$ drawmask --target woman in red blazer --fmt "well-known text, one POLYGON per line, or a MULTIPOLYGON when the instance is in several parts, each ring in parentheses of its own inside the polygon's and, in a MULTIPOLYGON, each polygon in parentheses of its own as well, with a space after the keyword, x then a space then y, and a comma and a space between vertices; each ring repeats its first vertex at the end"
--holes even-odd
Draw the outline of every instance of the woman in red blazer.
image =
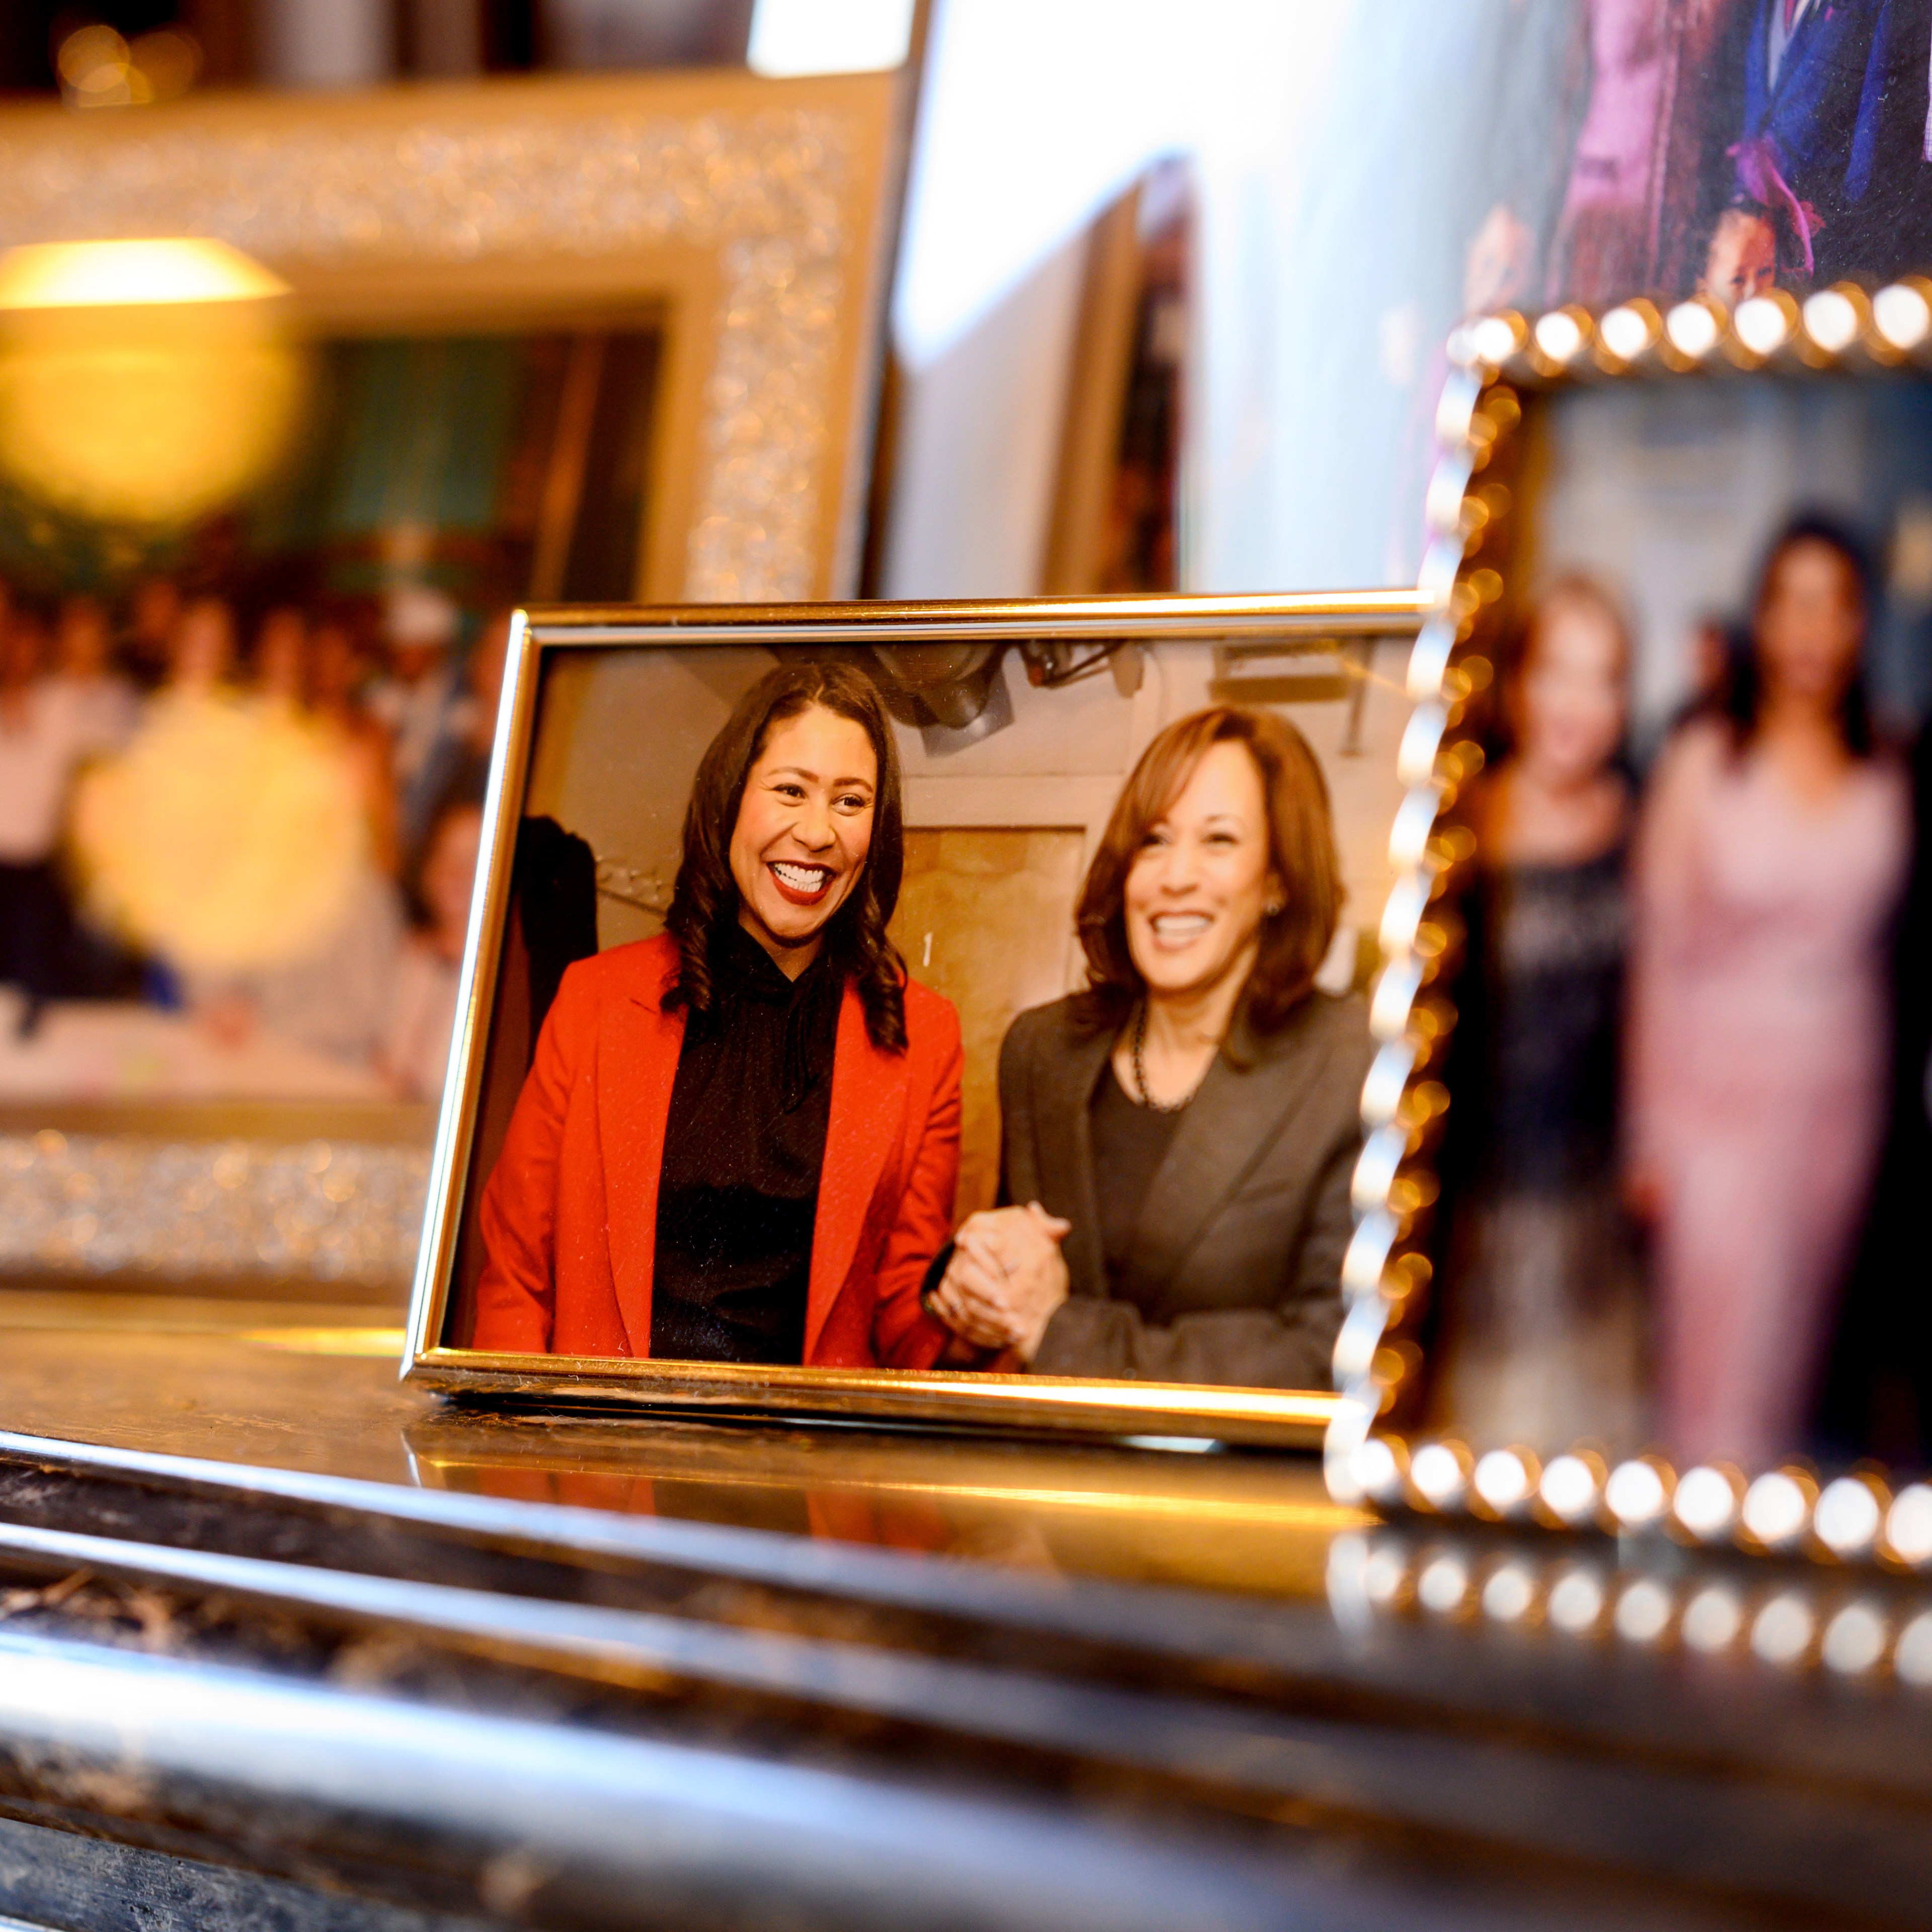
POLYGON ((922 1279, 952 1232, 961 1114, 959 1021, 950 1002, 909 980, 885 931, 898 894, 903 848, 898 766, 889 722, 871 682, 845 664, 788 660, 746 696, 704 754, 685 818, 682 858, 664 935, 580 962, 566 971, 480 1207, 485 1254, 472 1346, 479 1350, 845 1366, 930 1367, 950 1343, 950 1332, 920 1307, 922 1279))

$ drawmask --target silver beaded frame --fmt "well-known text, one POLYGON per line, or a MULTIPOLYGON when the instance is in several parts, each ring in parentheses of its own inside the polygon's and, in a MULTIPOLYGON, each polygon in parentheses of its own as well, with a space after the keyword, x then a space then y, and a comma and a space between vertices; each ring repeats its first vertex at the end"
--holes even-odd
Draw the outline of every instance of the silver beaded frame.
POLYGON ((1409 659, 1406 688, 1414 707, 1398 754, 1405 794, 1391 836, 1394 884, 1380 926, 1383 968, 1372 998, 1372 1026, 1380 1046, 1363 1095, 1365 1145, 1353 1180, 1358 1227, 1342 1270, 1346 1312, 1333 1360, 1339 1404, 1325 1436, 1324 1473, 1336 1500, 1428 1518, 1483 1518, 1577 1533, 1659 1533, 1694 1545, 1932 1574, 1932 1480, 1907 1480, 1867 1466, 1826 1484, 1798 1460, 1758 1472, 1709 1464, 1678 1471, 1662 1455, 1646 1454, 1613 1466, 1583 1444, 1543 1461, 1520 1446, 1476 1452, 1454 1436, 1412 1436, 1395 1426, 1421 1358, 1412 1338, 1430 1274, 1417 1242, 1419 1218, 1435 1197, 1429 1154, 1450 1096, 1435 1078, 1454 1011, 1431 982, 1448 936, 1430 913, 1456 850, 1436 822, 1480 763, 1480 752, 1453 734, 1487 665, 1477 651, 1503 580, 1485 555, 1511 512, 1513 499, 1484 478, 1522 420, 1522 393, 1604 380, 1932 368, 1932 280, 1912 276, 1876 291, 1844 283, 1800 300, 1781 290, 1745 300, 1733 313, 1701 296, 1666 309, 1636 299, 1599 311, 1568 305, 1533 319, 1512 312, 1486 314, 1459 326, 1448 345, 1451 370, 1436 414, 1437 458, 1426 500, 1427 544, 1418 586, 1429 614, 1409 659))

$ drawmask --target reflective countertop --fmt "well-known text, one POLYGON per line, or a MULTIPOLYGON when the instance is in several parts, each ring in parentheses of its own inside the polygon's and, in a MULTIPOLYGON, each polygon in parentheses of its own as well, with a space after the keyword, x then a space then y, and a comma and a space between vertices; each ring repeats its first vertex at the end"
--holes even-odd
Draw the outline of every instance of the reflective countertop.
MULTIPOLYGON (((1060 1817, 1068 1857, 1112 1871, 1124 1844, 1147 1842, 1204 1898, 1232 1858, 1261 1888, 1226 1922, 1275 1924, 1291 1903, 1312 1924, 1401 1927, 1918 1923, 1932 1874, 1932 1595, 1922 1580, 1696 1553, 1660 1538, 1563 1538, 1418 1520, 1382 1523, 1329 1502, 1313 1457, 572 1411, 542 1415, 448 1405, 398 1383, 398 1313, 367 1306, 14 1286, 0 1300, 0 1646, 92 1683, 104 1708, 155 1692, 138 1660, 164 1654, 182 1708, 142 1750, 172 1748, 198 1700, 248 1682, 341 1738, 341 1697, 375 1696, 426 1750, 431 1718, 628 1735, 708 1757, 722 1819, 754 1765, 847 1778, 860 1811, 915 1790, 928 1807, 922 1844, 950 1845, 963 1779, 1017 1820, 1060 1817)), ((49 1724, 98 1772, 125 1757, 30 1703, 40 1676, 0 1672, 0 1784, 11 1738, 49 1724)), ((196 1762, 249 1816, 258 1802, 224 1732, 196 1762)), ((1047 1881, 1001 1893, 1009 1921, 1057 1924, 1064 1914, 1047 1881)), ((947 1924, 964 1880, 941 1858, 908 1866, 947 1924)), ((91 1829, 140 1836, 148 1814, 128 1801, 87 1802, 91 1829)), ((823 1921, 850 1927, 869 1880, 864 1859, 823 1921)), ((323 1831, 307 1852, 350 1873, 362 1841, 323 1831)), ((642 1855, 624 1829, 598 1853, 620 1877, 642 1855)), ((736 1839, 716 1879, 734 1897, 748 1852, 736 1839)), ((1141 1924, 1154 1909, 1128 1888, 1107 1923, 1141 1924)), ((437 1883, 472 1883, 454 1838, 437 1883)), ((788 1898, 789 1868, 774 1854, 758 1883, 788 1898)), ((404 1870, 414 1828, 383 1811, 404 1870)), ((216 1805, 196 1842, 229 1847, 216 1805)), ((387 1774, 373 1743, 357 1779, 387 1774)), ((280 1828, 310 1844, 299 1807, 280 1828)))
POLYGON ((12 1432, 320 1475, 782 1532, 1048 1572, 1293 1597, 1322 1592, 1330 1539, 1368 1520, 1327 1499, 1316 1460, 1306 1455, 1057 1444, 1034 1440, 584 1412, 499 1414, 453 1406, 398 1384, 398 1333, 364 1307, 17 1288, 0 1293, 0 1403, 12 1432))

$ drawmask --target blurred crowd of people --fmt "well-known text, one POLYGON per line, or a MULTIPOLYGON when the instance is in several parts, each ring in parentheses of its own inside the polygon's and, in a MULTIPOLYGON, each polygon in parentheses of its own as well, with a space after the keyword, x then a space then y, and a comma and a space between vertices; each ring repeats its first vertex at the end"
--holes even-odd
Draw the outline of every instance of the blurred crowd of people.
POLYGON ((180 1010, 218 1048, 266 1032, 337 1062, 365 1069, 400 1097, 436 1098, 446 1068, 509 620, 507 612, 488 617, 466 642, 460 613, 438 592, 406 590, 378 606, 269 607, 246 624, 233 603, 158 578, 140 583, 121 608, 82 594, 48 607, 0 588, 0 980, 17 988, 14 1028, 30 1036, 53 1001, 122 998, 180 1010))
POLYGON ((1549 1448, 1593 1437, 1618 1454, 1660 1441, 1676 1456, 1766 1467, 1797 1447, 1916 1458, 1932 1446, 1932 1392, 1918 1208, 1932 1176, 1928 810, 1932 754, 1887 743, 1866 709, 1862 671, 1876 599, 1873 573, 1856 538, 1823 517, 1801 516, 1772 541, 1744 621, 1712 623, 1695 647, 1698 689, 1641 779, 1627 749, 1632 635, 1617 598, 1588 578, 1564 578, 1532 609, 1502 674, 1494 757, 1465 804, 1454 896, 1467 938, 1458 972, 1439 1245, 1444 1412, 1479 1436, 1549 1448))

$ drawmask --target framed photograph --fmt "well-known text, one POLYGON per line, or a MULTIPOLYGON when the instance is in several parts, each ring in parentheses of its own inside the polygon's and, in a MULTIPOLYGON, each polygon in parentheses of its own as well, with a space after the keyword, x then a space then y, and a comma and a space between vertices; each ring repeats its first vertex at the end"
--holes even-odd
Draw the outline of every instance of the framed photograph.
POLYGON ((504 80, 344 94, 208 96, 117 116, 25 104, 0 107, 0 252, 130 242, 216 250, 272 289, 272 341, 254 346, 292 424, 274 460, 219 500, 160 502, 155 484, 264 413, 261 393, 233 391, 214 304, 116 308, 116 365, 148 370, 142 419, 172 408, 145 460, 120 456, 117 491, 86 495, 26 461, 21 426, 86 430, 102 376, 68 310, 38 330, 8 290, 0 319, 0 656, 54 728, 84 710, 79 749, 1 772, 8 865, 24 874, 0 928, 0 1276, 334 1293, 350 1280, 399 1309, 407 1293, 509 609, 533 600, 792 600, 854 592, 898 172, 896 76, 782 80, 710 72, 504 80), (241 1161, 276 1198, 208 1178, 241 1161), (424 950, 438 897, 453 904, 436 958, 424 950))
POLYGON ((1346 1406, 1329 1447, 1331 1484, 1384 1503, 1917 1568, 1932 1560, 1932 1489, 1900 1474, 1932 1464, 1932 1365, 1922 1217, 1932 1172, 1932 874, 1928 874, 1932 700, 1932 287, 1914 280, 1749 298, 1487 315, 1458 331, 1441 410, 1425 590, 1436 611, 1415 646, 1394 857, 1404 870, 1382 921, 1377 1061, 1338 1374, 1346 1406))
POLYGON ((406 1378, 466 1396, 674 1406, 1312 1444, 1327 1426, 1371 1042, 1366 1003, 1406 698, 1394 671, 1415 630, 1414 592, 749 609, 538 609, 519 617, 501 710, 460 1008, 404 1366, 406 1378))

